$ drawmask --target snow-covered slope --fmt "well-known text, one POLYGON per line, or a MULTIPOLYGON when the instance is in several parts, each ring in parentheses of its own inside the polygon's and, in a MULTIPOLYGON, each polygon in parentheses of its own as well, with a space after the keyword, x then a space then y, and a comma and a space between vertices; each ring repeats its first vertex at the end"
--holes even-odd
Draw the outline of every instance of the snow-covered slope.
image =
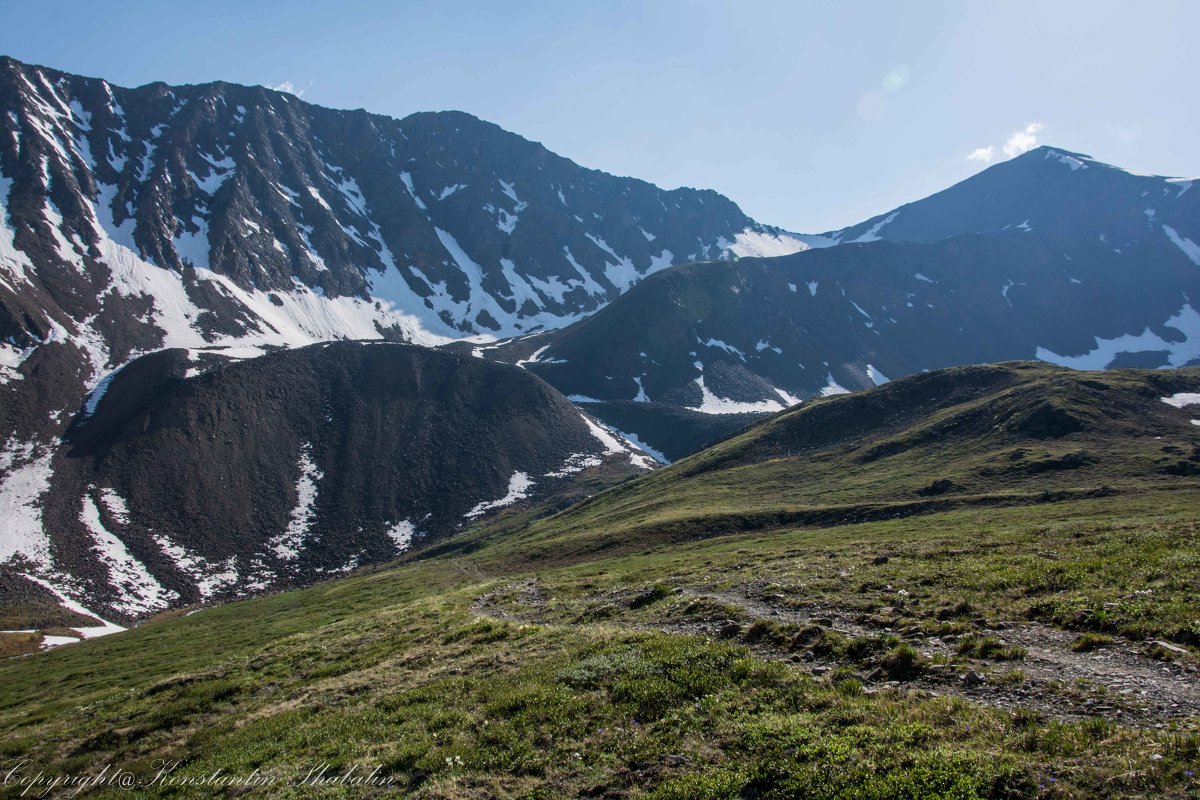
MULTIPOLYGON (((647 275, 682 261, 725 255, 726 242, 767 231, 714 191, 669 190, 587 169, 496 126, 459 112, 415 114, 402 120, 317 107, 278 91, 220 83, 173 87, 158 83, 130 89, 0 57, 0 561, 64 589, 54 576, 115 575, 137 599, 98 610, 118 617, 193 594, 181 583, 156 588, 140 568, 145 555, 124 547, 101 483, 73 486, 70 511, 52 538, 43 511, 68 446, 62 440, 73 421, 96 423, 112 389, 139 369, 139 357, 171 349, 184 377, 198 377, 216 364, 332 340, 388 340, 434 345, 466 339, 480 346, 490 340, 571 323, 611 301, 647 275)), ((230 567, 227 556, 176 537, 159 544, 186 561, 199 586, 244 588, 270 581, 230 567)), ((495 497, 474 497, 473 504, 507 497, 508 474, 495 497)), ((329 482, 335 475, 316 458, 314 468, 329 482)), ((398 520, 391 540, 412 538, 398 520)), ((297 506, 294 527, 310 517, 297 506)), ((286 550, 294 536, 274 543, 286 550)))

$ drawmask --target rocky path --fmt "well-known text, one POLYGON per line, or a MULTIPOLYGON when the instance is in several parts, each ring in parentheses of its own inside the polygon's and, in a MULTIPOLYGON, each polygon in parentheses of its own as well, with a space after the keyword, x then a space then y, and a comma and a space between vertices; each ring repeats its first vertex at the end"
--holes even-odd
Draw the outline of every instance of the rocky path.
MULTIPOLYGON (((740 611, 740 620, 683 620, 665 617, 642 625, 663 632, 739 638, 753 621, 764 620, 782 624, 822 625, 851 638, 890 633, 907 640, 928 660, 940 655, 954 658, 955 664, 935 664, 902 683, 865 670, 858 675, 869 693, 888 687, 920 694, 961 696, 975 702, 1012 711, 1026 708, 1051 719, 1068 720, 1097 717, 1138 727, 1167 728, 1200 728, 1200 672, 1191 653, 1168 643, 1149 645, 1116 638, 1111 644, 1089 652, 1071 650, 1076 634, 1029 621, 976 623, 977 636, 992 636, 1026 651, 1020 660, 965 659, 957 654, 959 636, 923 636, 918 633, 894 630, 854 611, 820 604, 796 608, 779 595, 765 595, 753 585, 731 590, 681 589, 676 592, 694 600, 709 600, 740 611), (1146 655, 1153 648, 1164 658, 1146 655), (1018 669, 1022 677, 1018 680, 1011 676, 1018 669)), ((478 598, 472 610, 487 617, 551 623, 546 594, 534 579, 503 586, 478 598)), ((820 678, 843 664, 808 652, 792 653, 759 643, 746 643, 760 657, 789 660, 820 678)), ((631 598, 623 597, 617 600, 628 606, 631 598)))

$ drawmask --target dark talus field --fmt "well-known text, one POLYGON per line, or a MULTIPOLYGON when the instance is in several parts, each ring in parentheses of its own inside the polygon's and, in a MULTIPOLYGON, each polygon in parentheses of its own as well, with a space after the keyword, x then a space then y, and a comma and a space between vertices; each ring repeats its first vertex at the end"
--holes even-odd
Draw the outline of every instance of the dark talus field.
MULTIPOLYGON (((714 191, 671 190, 581 167, 539 145, 462 112, 420 113, 398 120, 368 113, 321 108, 280 92, 219 82, 175 88, 158 82, 133 89, 0 57, 0 337, 4 356, 0 361, 0 435, 24 442, 61 433, 68 420, 45 415, 73 413, 92 389, 134 355, 159 348, 296 346, 332 339, 390 339, 435 344, 476 335, 507 336, 567 323, 601 306, 652 271, 729 251, 756 252, 755 243, 783 241, 714 191), (2 413, 19 405, 39 408, 37 416, 2 413)), ((790 252, 806 246, 788 237, 790 252)))
MULTIPOLYGON (((136 447, 108 441, 130 433, 103 408, 158 373, 178 378, 207 364, 340 339, 392 339, 426 345, 482 336, 481 340, 564 324, 608 302, 649 272, 734 249, 752 253, 756 241, 780 241, 715 191, 664 189, 580 167, 539 145, 462 112, 419 113, 399 121, 362 111, 335 111, 263 88, 220 83, 121 87, 0 56, 0 569, 4 570, 4 597, 34 607, 58 605, 57 619, 78 621, 78 605, 123 620, 164 606, 244 590, 257 591, 298 579, 250 550, 284 533, 305 457, 313 475, 340 486, 347 509, 327 522, 320 539, 328 550, 299 577, 395 553, 383 525, 409 521, 417 532, 450 531, 448 494, 459 493, 466 507, 504 497, 515 469, 495 485, 515 453, 490 450, 497 436, 540 446, 535 462, 586 454, 548 417, 544 428, 525 438, 521 430, 472 436, 489 425, 479 408, 447 405, 443 424, 452 447, 472 440, 479 465, 461 470, 462 481, 494 473, 472 487, 419 468, 408 478, 350 460, 326 464, 296 429, 256 442, 252 465, 243 452, 201 452, 193 417, 174 427, 188 446, 153 431, 136 447), (140 486, 136 497, 113 493, 113 485, 140 486), (78 434, 94 447, 84 455, 71 443, 78 434), (153 527, 169 545, 151 543, 145 531, 153 527), (201 524, 211 511, 224 527, 201 524), (57 474, 66 465, 82 465, 70 475, 57 474)), ((162 418, 213 413, 211 400, 188 406, 196 398, 170 381, 156 396, 138 399, 162 418)), ((258 400, 270 368, 223 372, 213 380, 232 397, 258 400)), ((468 382, 485 374, 464 368, 468 382)), ((330 454, 352 442, 328 443, 330 454)), ((492 422, 507 422, 502 406, 492 422)))
MULTIPOLYGON (((544 382, 521 369, 410 345, 342 342, 315 345, 248 360, 196 366, 184 351, 166 350, 138 359, 118 373, 91 412, 72 427, 55 459, 41 514, 54 535, 52 560, 71 575, 94 613, 123 622, 163 609, 309 582, 345 572, 360 564, 387 560, 429 539, 450 534, 496 508, 578 490, 583 483, 609 482, 645 471, 654 462, 600 427, 544 382)), ((55 600, 32 567, 9 569, 3 597, 6 605, 55 600)), ((13 627, 50 627, 35 620, 11 620, 13 627)))
MULTIPOLYGON (((424 551, 320 585, 148 622, 128 632, 0 664, 0 727, 4 756, 81 772, 112 762, 138 772, 161 759, 181 759, 180 777, 267 770, 280 780, 257 795, 288 797, 314 761, 381 775, 390 785, 361 793, 437 797, 601 796, 678 798, 791 797, 1188 797, 1199 747, 1194 587, 1200 575, 1196 482, 1200 445, 1198 370, 1075 372, 1047 365, 1015 363, 932 371, 858 394, 822 399, 770 418, 704 451, 548 516, 536 508, 516 508, 424 551)), ((167 796, 178 790, 158 785, 144 795, 167 796)))

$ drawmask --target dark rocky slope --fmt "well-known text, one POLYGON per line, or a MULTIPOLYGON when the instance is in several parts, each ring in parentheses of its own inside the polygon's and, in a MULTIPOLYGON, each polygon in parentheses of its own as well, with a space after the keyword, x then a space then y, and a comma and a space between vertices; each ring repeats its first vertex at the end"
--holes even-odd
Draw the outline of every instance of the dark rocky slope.
POLYGON ((21 556, 9 575, 24 573, 45 580, 102 615, 123 621, 160 608, 308 582, 364 564, 389 559, 419 542, 449 533, 488 512, 563 489, 587 469, 603 470, 614 479, 643 471, 653 462, 611 437, 547 384, 523 370, 410 345, 347 342, 316 345, 244 361, 198 368, 183 351, 167 350, 134 361, 111 382, 92 414, 76 423, 52 463, 52 478, 40 501, 48 556, 43 564, 21 556))

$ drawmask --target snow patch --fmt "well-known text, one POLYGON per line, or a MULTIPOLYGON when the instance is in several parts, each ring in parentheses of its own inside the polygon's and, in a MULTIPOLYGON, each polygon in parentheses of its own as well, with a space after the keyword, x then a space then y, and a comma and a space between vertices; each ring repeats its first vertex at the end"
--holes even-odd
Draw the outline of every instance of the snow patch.
POLYGON ((482 501, 464 515, 465 518, 474 519, 492 510, 510 505, 528 497, 529 489, 535 484, 526 473, 518 471, 513 473, 509 481, 507 494, 498 500, 488 501, 482 501))
POLYGON ((15 556, 21 556, 45 569, 50 567, 49 541, 43 528, 41 498, 48 490, 52 475, 50 450, 28 443, 20 444, 11 438, 0 452, 0 473, 4 474, 0 486, 0 563, 7 562, 15 556))
POLYGON ((412 540, 416 532, 415 526, 409 520, 402 520, 389 527, 387 534, 396 546, 398 554, 404 552, 410 548, 412 540))
POLYGON ((580 414, 593 436, 604 446, 606 455, 621 454, 629 453, 631 465, 638 468, 651 469, 655 463, 655 459, 646 455, 639 446, 635 444, 626 437, 603 425, 596 422, 585 415, 580 414))
POLYGON ((44 579, 30 573, 23 573, 23 577, 35 583, 55 595, 63 607, 68 610, 97 620, 101 624, 97 626, 77 627, 71 628, 83 638, 94 638, 123 631, 123 627, 107 621, 69 597, 63 590, 44 579))
POLYGON ((701 340, 697 336, 697 341, 703 345, 708 347, 712 347, 720 349, 737 356, 744 362, 746 357, 743 351, 719 339, 711 338, 705 341, 701 340))
POLYGON ((603 463, 603 459, 595 455, 584 453, 570 454, 562 465, 556 470, 546 473, 545 477, 560 478, 567 477, 591 467, 598 466, 603 463))
POLYGON ((1177 393, 1170 396, 1161 398, 1163 402, 1176 408, 1181 409, 1187 406, 1200 405, 1200 393, 1177 393))
POLYGON ((702 362, 698 361, 693 363, 702 374, 694 380, 703 395, 699 406, 688 407, 692 410, 709 414, 745 413, 777 412, 785 408, 778 400, 766 399, 754 402, 737 401, 715 395, 705 384, 703 372, 704 366, 702 362))
POLYGON ((864 233, 858 237, 848 242, 850 243, 867 243, 880 240, 879 231, 894 220, 899 212, 892 213, 874 225, 864 233))
POLYGON ((301 474, 296 483, 297 502, 289 515, 290 521, 284 533, 272 539, 269 544, 272 551, 282 560, 293 561, 297 559, 309 529, 316 515, 315 507, 318 491, 318 482, 323 478, 323 474, 312 460, 310 444, 306 443, 302 445, 298 466, 301 474))
POLYGON ((400 177, 412 199, 421 210, 427 210, 426 206, 417 193, 413 183, 411 174, 407 172, 401 172, 400 177))
POLYGON ((90 493, 95 487, 89 487, 89 493, 83 497, 80 519, 93 540, 92 551, 96 554, 97 560, 108 569, 110 585, 118 591, 121 600, 113 605, 125 614, 138 615, 162 609, 179 598, 178 593, 164 588, 142 563, 131 554, 123 541, 105 528, 98 507, 90 493))
POLYGON ((1085 163, 1076 157, 1054 150, 1048 150, 1046 154, 1046 159, 1053 159, 1069 166, 1072 171, 1088 167, 1085 163))
POLYGON ((868 377, 876 387, 891 381, 871 364, 867 364, 866 369, 868 377))
POLYGON ((1185 237, 1180 236, 1173 228, 1163 225, 1163 230, 1173 243, 1195 264, 1200 266, 1200 245, 1185 237))
MULTIPOLYGON (((160 548, 173 562, 177 568, 187 576, 195 586, 203 599, 207 600, 237 583, 239 578, 236 556, 231 556, 222 562, 215 562, 191 551, 162 534, 155 534, 153 538, 160 548)), ((258 588, 267 588, 265 584, 258 588)))
POLYGON ((776 234, 756 231, 749 227, 734 235, 734 242, 723 247, 725 253, 738 257, 775 257, 788 255, 810 249, 811 245, 787 233, 776 234))
POLYGON ((1128 334, 1110 339, 1094 337, 1095 348, 1078 356, 1063 356, 1042 347, 1037 347, 1035 357, 1040 360, 1066 367, 1082 370, 1103 370, 1121 353, 1157 352, 1162 350, 1168 354, 1168 365, 1175 367, 1182 366, 1200 356, 1200 315, 1186 303, 1178 312, 1163 324, 1180 331, 1184 336, 1183 342, 1168 342, 1156 334, 1148 327, 1139 335, 1128 334))
POLYGON ((821 397, 828 397, 851 393, 849 390, 839 384, 833 377, 831 372, 827 372, 827 383, 820 391, 821 397))
POLYGON ((638 392, 633 399, 633 402, 651 402, 645 390, 643 383, 644 375, 633 378, 638 388, 638 392))

